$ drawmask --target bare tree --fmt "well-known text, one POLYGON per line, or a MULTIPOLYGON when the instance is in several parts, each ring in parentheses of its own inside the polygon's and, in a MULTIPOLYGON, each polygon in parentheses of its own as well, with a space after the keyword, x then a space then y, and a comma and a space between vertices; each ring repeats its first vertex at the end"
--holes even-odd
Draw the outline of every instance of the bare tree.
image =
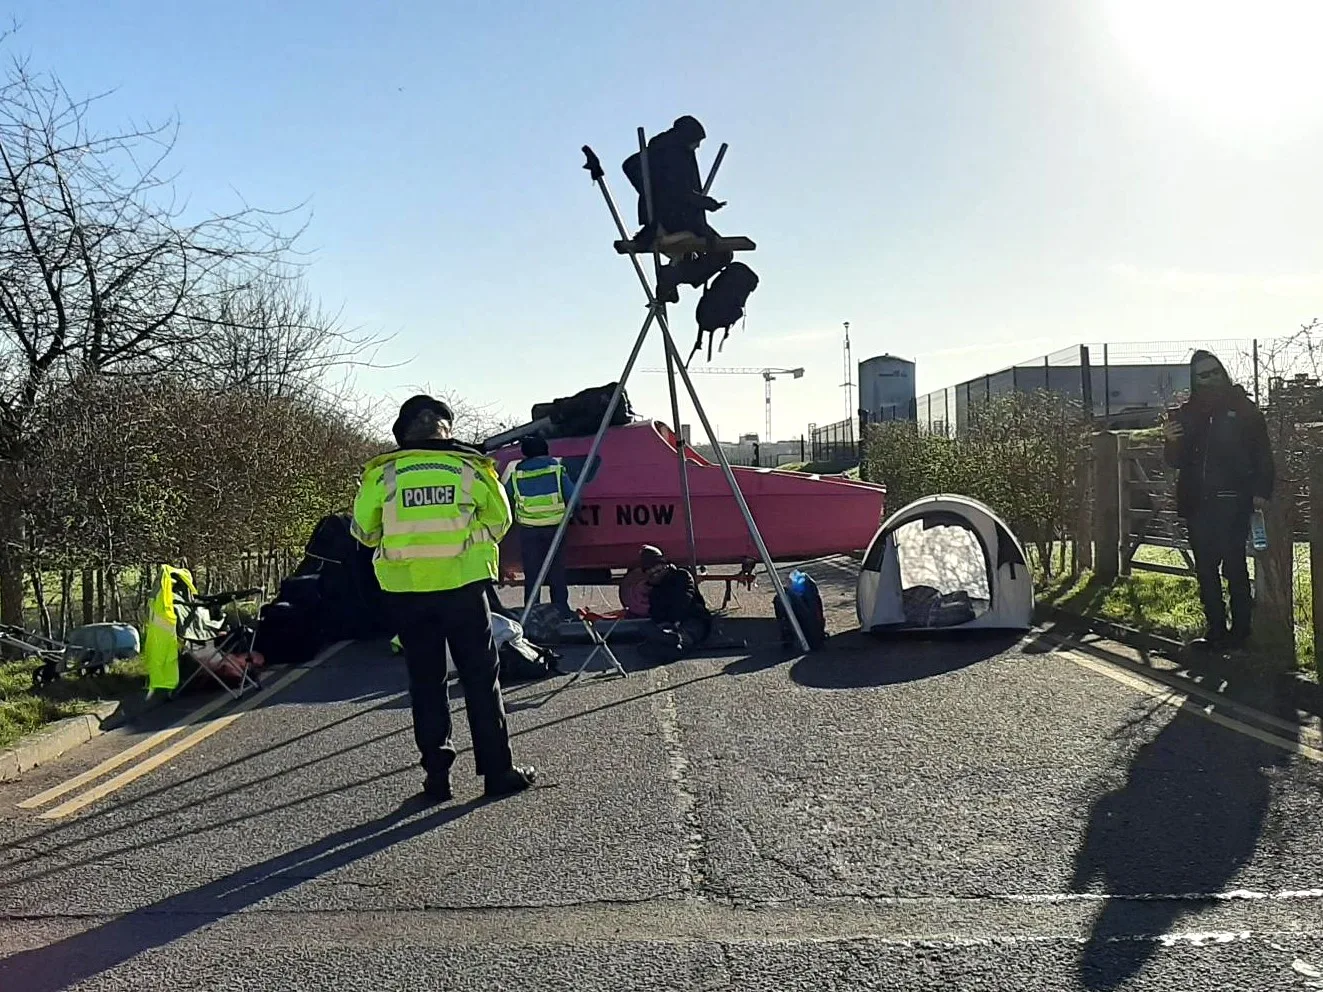
POLYGON ((15 499, 33 417, 39 406, 73 380, 90 373, 143 375, 171 367, 209 334, 221 301, 267 277, 292 246, 295 236, 280 232, 277 215, 243 206, 231 213, 196 217, 176 198, 164 165, 175 135, 170 125, 98 133, 88 122, 95 99, 73 99, 54 76, 32 73, 25 63, 15 61, 0 84, 0 619, 18 620, 22 604, 21 556, 26 546, 15 499))
POLYGON ((302 395, 312 390, 324 398, 338 398, 339 392, 328 376, 334 369, 343 372, 356 367, 378 367, 374 357, 384 339, 343 328, 339 314, 327 311, 311 298, 298 272, 273 271, 247 283, 233 286, 205 303, 213 310, 193 317, 204 330, 186 346, 183 363, 207 375, 218 388, 244 388, 266 397, 302 395))

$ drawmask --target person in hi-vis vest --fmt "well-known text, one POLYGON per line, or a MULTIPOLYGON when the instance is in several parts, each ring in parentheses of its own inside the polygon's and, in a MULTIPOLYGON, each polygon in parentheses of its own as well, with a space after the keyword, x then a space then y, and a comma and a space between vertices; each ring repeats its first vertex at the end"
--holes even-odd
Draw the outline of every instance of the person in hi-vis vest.
POLYGON ((358 541, 375 549, 373 566, 403 648, 408 675, 416 741, 426 776, 423 792, 437 800, 451 799, 450 769, 455 759, 447 686, 446 646, 463 686, 477 772, 484 777, 486 794, 491 798, 524 790, 536 779, 535 769, 514 766, 498 677, 499 665, 486 592, 498 574, 498 543, 511 524, 511 511, 491 458, 450 438, 452 415, 447 404, 422 394, 405 401, 392 429, 399 448, 369 461, 354 506, 351 530, 358 541))
MULTIPOLYGON (((521 459, 510 474, 506 487, 516 522, 519 526, 520 554, 524 574, 525 604, 540 602, 541 590, 533 585, 549 552, 558 526, 566 514, 575 483, 561 459, 550 456, 547 442, 542 436, 532 435, 521 440, 521 459)), ((562 560, 563 542, 547 572, 546 582, 550 587, 551 601, 564 619, 574 615, 569 607, 567 581, 562 560)))

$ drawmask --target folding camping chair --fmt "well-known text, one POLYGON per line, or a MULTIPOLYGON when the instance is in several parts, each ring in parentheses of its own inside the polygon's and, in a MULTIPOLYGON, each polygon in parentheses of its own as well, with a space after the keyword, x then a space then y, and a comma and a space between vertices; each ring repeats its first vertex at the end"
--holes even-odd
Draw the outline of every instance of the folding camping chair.
POLYGON ((232 698, 239 699, 247 689, 260 689, 259 679, 253 674, 256 667, 251 660, 257 627, 226 618, 225 607, 265 594, 260 588, 238 590, 211 595, 195 595, 185 583, 176 579, 173 586, 177 634, 182 654, 188 655, 196 667, 171 695, 181 693, 201 672, 205 672, 232 698))
POLYGON ((623 677, 627 677, 627 673, 607 642, 610 635, 620 623, 631 619, 627 610, 621 609, 604 614, 581 608, 574 611, 576 617, 583 627, 590 641, 593 645, 592 651, 587 654, 579 668, 571 677, 571 682, 579 678, 599 651, 604 652, 616 673, 623 677), (597 623, 610 623, 609 627, 604 635, 597 627, 597 623))

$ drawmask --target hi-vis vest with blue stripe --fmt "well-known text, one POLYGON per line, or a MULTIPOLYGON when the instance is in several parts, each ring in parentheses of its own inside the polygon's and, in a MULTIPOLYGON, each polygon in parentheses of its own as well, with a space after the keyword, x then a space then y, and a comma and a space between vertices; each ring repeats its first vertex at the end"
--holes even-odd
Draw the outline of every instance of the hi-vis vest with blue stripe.
POLYGON ((522 527, 557 526, 566 514, 567 504, 563 496, 563 480, 565 469, 558 459, 544 467, 533 469, 522 468, 522 464, 516 467, 512 477, 513 508, 515 519, 522 527), (550 492, 527 496, 520 484, 540 478, 546 478, 554 484, 550 492))
POLYGON ((497 577, 498 543, 510 523, 510 510, 490 458, 449 451, 418 449, 390 453, 369 462, 354 510, 352 532, 359 541, 375 548, 374 569, 383 590, 399 592, 439 591, 497 577))

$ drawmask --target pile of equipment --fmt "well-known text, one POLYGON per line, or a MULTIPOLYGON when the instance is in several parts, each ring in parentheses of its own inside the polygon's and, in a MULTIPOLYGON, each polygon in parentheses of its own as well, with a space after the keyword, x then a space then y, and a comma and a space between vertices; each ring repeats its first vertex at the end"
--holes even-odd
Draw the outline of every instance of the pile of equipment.
POLYGON ((384 600, 372 567, 372 550, 359 543, 351 534, 348 513, 326 516, 315 527, 299 566, 291 576, 281 582, 276 599, 261 609, 255 647, 270 664, 300 664, 309 660, 324 646, 342 640, 368 639, 389 633, 384 600))

